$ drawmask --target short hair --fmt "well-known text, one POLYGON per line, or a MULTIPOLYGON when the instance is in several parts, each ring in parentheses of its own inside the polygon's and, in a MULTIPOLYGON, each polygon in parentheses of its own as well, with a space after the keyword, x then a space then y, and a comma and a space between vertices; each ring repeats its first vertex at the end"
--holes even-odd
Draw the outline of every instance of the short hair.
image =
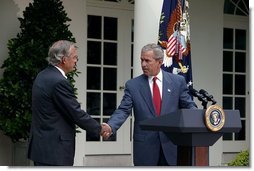
POLYGON ((75 45, 74 47, 74 42, 73 42, 66 40, 61 40, 54 42, 50 48, 49 47, 48 55, 47 59, 48 63, 54 66, 59 64, 64 56, 65 56, 69 57, 70 53, 70 49, 73 47, 77 48, 76 47, 75 45))
POLYGON ((159 60, 162 59, 163 61, 164 56, 164 52, 162 48, 158 45, 154 43, 150 43, 146 45, 141 49, 141 53, 143 53, 149 51, 153 51, 154 55, 155 55, 154 58, 155 60, 159 60))

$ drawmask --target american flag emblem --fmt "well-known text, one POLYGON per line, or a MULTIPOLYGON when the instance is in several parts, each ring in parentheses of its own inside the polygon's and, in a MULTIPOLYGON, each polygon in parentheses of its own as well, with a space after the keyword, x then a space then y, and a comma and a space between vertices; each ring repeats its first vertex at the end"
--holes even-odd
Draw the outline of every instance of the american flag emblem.
POLYGON ((180 53, 178 54, 177 54, 180 60, 181 58, 182 60, 182 55, 186 50, 186 43, 184 39, 184 37, 179 36, 175 35, 179 33, 176 32, 170 36, 167 43, 166 52, 167 56, 171 57, 175 55, 176 53, 180 53))
POLYGON ((188 12, 189 8, 189 4, 188 0, 163 0, 161 15, 159 23, 159 28, 158 43, 163 49, 165 53, 163 64, 161 67, 165 71, 184 76, 188 85, 188 86, 192 86, 192 75, 191 58, 190 35, 190 27, 189 14, 188 12))

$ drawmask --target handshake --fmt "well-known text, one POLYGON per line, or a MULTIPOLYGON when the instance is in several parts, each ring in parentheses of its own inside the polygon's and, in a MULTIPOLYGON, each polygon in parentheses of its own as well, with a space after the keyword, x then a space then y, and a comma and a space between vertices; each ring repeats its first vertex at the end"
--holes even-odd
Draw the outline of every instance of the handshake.
POLYGON ((107 140, 112 134, 112 128, 106 123, 102 123, 101 126, 101 130, 100 135, 104 138, 102 139, 107 140))

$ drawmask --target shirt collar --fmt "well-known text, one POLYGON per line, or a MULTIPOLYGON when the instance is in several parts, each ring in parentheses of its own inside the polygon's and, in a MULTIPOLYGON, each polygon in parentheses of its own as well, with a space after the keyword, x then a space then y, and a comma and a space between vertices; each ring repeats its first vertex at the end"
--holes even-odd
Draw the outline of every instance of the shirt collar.
POLYGON ((64 71, 60 68, 56 66, 53 67, 55 67, 60 71, 63 76, 67 79, 67 76, 66 76, 64 71))
MULTIPOLYGON (((157 75, 156 74, 157 79, 161 82, 162 82, 162 73, 161 68, 159 72, 157 75)), ((149 76, 148 80, 149 78, 149 82, 152 82, 154 77, 156 77, 154 76, 149 76)))

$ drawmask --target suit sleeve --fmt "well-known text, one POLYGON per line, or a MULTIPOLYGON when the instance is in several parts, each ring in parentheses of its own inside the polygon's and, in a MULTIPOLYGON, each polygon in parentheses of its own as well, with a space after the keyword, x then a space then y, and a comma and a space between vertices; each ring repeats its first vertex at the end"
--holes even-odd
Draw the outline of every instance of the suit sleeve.
POLYGON ((197 106, 193 100, 192 99, 188 92, 189 92, 189 90, 186 84, 185 79, 185 78, 181 76, 180 78, 179 76, 180 81, 181 89, 180 93, 181 91, 180 100, 180 108, 194 109, 198 107, 197 106))
POLYGON ((132 107, 133 105, 132 98, 129 87, 128 82, 125 85, 124 95, 119 106, 114 112, 110 118, 108 122, 108 123, 111 127, 114 135, 116 132, 126 120, 131 113, 132 107))
POLYGON ((89 115, 88 113, 81 109, 81 107, 74 94, 73 88, 67 80, 63 80, 57 84, 54 90, 53 96, 54 102, 59 110, 60 110, 61 114, 70 121, 76 124, 83 129, 89 132, 89 134, 93 135, 98 138, 101 128, 100 124, 89 115))

